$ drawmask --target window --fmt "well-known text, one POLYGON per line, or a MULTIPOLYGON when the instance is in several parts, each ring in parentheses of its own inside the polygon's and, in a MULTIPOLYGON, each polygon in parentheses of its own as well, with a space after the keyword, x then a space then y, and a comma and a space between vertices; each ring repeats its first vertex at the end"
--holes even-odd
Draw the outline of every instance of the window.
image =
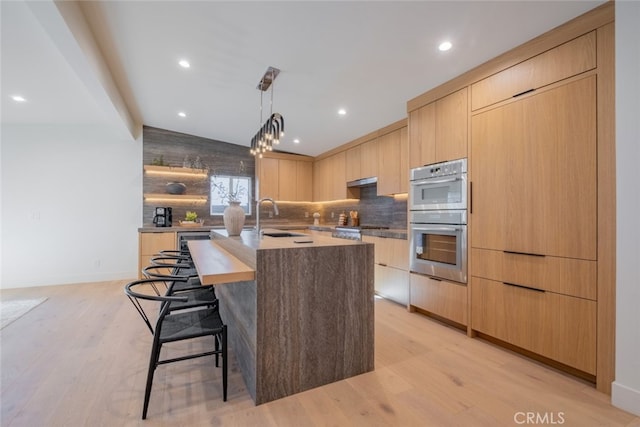
POLYGON ((228 205, 229 199, 234 200, 238 200, 246 215, 251 215, 251 177, 218 175, 211 177, 210 194, 210 215, 223 215, 224 210, 228 205))

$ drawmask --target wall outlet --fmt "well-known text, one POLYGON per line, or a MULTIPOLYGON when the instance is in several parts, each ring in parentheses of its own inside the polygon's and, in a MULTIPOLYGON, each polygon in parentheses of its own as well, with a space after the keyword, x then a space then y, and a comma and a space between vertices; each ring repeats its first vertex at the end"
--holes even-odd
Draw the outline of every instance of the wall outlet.
POLYGON ((273 218, 273 211, 269 211, 269 218, 273 218))
POLYGON ((331 217, 333 220, 334 216, 334 212, 331 212, 331 217))
POLYGON ((304 212, 304 218, 308 218, 309 217, 309 213, 308 212, 304 212))

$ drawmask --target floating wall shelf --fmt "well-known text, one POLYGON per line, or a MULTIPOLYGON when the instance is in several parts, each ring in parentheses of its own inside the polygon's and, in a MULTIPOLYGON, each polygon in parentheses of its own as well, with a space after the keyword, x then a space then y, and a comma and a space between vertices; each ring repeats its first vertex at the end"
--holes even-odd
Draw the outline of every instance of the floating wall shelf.
POLYGON ((144 165, 143 167, 146 174, 150 175, 169 176, 181 176, 199 178, 208 178, 208 169, 199 169, 179 167, 165 166, 148 165, 144 165))
POLYGON ((207 196, 201 195, 178 195, 155 193, 148 193, 143 195, 146 202, 152 202, 165 201, 174 202, 197 203, 206 203, 208 199, 207 196))

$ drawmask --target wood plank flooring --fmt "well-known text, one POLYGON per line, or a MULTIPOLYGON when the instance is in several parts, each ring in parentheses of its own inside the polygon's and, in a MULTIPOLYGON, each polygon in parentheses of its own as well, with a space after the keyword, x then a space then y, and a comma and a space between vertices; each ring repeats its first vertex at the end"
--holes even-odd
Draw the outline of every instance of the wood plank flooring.
POLYGON ((611 406, 609 397, 599 392, 591 385, 478 339, 470 339, 463 333, 385 300, 376 300, 376 371, 255 407, 249 396, 232 355, 230 362, 228 402, 222 402, 220 369, 214 368, 211 359, 203 358, 159 367, 156 372, 147 421, 140 418, 151 336, 123 292, 124 281, 5 290, 0 291, 3 300, 47 296, 48 300, 0 331, 1 360, 0 373, 1 425, 5 427, 34 426, 302 426, 504 426, 523 425, 527 412, 537 413, 549 423, 570 426, 640 426, 640 418, 611 406))

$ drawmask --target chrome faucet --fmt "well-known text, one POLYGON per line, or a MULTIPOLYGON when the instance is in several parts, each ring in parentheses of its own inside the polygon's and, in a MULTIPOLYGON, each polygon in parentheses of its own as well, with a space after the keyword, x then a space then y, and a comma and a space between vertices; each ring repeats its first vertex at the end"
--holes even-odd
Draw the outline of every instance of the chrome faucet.
POLYGON ((260 206, 262 202, 267 201, 271 202, 273 206, 275 214, 275 215, 279 215, 279 212, 278 207, 275 201, 271 198, 266 197, 266 198, 259 199, 256 204, 256 230, 259 234, 261 233, 260 224, 260 206))

